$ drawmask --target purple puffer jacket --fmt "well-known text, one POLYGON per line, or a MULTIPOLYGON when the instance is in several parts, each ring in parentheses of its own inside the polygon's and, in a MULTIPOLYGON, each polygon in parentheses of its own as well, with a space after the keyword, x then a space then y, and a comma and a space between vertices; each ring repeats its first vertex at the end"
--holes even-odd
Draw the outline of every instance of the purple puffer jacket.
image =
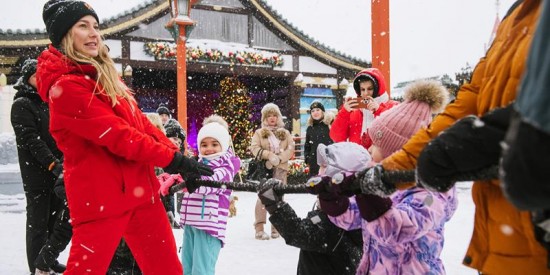
POLYGON ((334 224, 346 230, 362 228, 364 245, 363 250, 363 255, 356 274, 445 274, 445 270, 440 257, 444 242, 444 225, 453 215, 457 207, 455 187, 446 193, 435 193, 418 187, 397 192, 391 197, 393 204, 392 208, 376 220, 369 222, 361 218, 355 199, 350 199, 350 205, 346 213, 336 217, 329 217, 334 224))

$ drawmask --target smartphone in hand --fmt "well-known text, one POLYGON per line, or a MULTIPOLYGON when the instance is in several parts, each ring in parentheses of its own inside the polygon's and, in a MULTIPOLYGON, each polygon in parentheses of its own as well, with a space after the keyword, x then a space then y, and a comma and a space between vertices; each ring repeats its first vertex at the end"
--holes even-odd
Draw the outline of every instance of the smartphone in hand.
POLYGON ((355 99, 358 104, 355 107, 354 105, 354 109, 359 109, 361 108, 366 109, 370 101, 370 99, 364 99, 360 97, 355 98, 355 99))

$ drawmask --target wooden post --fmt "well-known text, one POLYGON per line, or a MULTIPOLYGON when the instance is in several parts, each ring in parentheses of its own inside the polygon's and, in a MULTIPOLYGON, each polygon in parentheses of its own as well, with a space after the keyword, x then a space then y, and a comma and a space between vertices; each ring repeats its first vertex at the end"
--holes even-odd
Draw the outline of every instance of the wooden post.
POLYGON ((372 34, 372 66, 379 69, 383 74, 385 78, 388 95, 390 95, 391 86, 390 65, 390 32, 389 25, 390 21, 389 16, 389 0, 373 0, 371 3, 371 17, 372 23, 371 28, 372 34))
POLYGON ((179 35, 177 39, 177 119, 185 130, 187 133, 187 84, 186 61, 186 25, 178 23, 178 29, 179 35))

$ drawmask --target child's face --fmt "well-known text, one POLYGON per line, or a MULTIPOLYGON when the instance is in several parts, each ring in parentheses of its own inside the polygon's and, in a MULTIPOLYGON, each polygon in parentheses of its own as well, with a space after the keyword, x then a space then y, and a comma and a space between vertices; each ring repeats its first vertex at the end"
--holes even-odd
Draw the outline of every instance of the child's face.
POLYGON ((169 138, 172 142, 175 145, 179 148, 181 148, 182 142, 182 140, 180 138, 176 137, 169 137, 169 138))
POLYGON ((36 73, 35 73, 31 75, 28 80, 29 85, 30 85, 35 88, 37 88, 36 75, 36 73))
POLYGON ((375 145, 372 145, 368 150, 371 156, 373 161, 377 163, 381 162, 384 158, 383 159, 383 154, 381 148, 375 145))
POLYGON ((319 108, 313 108, 311 111, 311 117, 315 120, 320 120, 323 116, 323 111, 319 108))
POLYGON ((374 85, 372 81, 370 80, 365 80, 367 81, 362 81, 359 86, 360 86, 361 97, 363 98, 372 97, 372 96, 374 92, 374 85))
POLYGON ((270 114, 269 116, 268 114, 266 121, 268 126, 277 126, 278 115, 274 114, 270 114))
POLYGON ((208 137, 206 137, 201 141, 199 150, 201 155, 205 156, 207 155, 211 155, 222 151, 222 148, 220 144, 216 139, 208 137))
POLYGON ((170 118, 169 115, 165 114, 161 114, 159 115, 161 119, 163 125, 167 123, 167 122, 170 118))

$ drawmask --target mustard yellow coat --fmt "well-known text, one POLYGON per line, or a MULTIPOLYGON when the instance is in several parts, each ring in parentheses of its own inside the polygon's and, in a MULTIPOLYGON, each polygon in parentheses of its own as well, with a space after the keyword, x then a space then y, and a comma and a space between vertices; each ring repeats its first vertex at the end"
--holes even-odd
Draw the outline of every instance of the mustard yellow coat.
MULTIPOLYGON (((382 164, 386 170, 408 170, 416 167, 416 158, 427 143, 442 131, 450 126, 457 120, 468 115, 482 115, 494 108, 508 105, 513 101, 524 70, 528 50, 535 31, 541 0, 525 0, 502 21, 492 46, 474 69, 471 82, 461 87, 455 101, 447 106, 443 113, 437 116, 428 128, 419 130, 400 150, 384 160, 382 164)), ((547 260, 547 251, 535 240, 529 212, 521 212, 506 200, 499 186, 499 181, 474 182, 472 190, 473 199, 476 206, 475 213, 474 232, 463 263, 486 274, 550 274, 550 270, 546 268, 547 260)))

